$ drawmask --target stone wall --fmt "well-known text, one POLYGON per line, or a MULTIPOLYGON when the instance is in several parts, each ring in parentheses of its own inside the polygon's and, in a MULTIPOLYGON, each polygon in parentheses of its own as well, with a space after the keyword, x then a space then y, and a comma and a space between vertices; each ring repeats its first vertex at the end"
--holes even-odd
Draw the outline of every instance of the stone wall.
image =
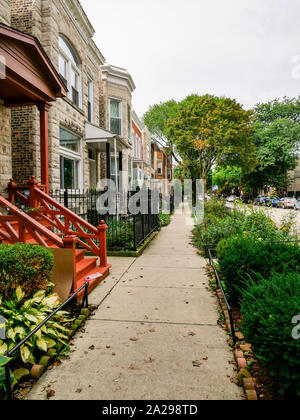
POLYGON ((0 0, 0 22, 5 24, 10 25, 10 0, 0 0))
POLYGON ((10 179, 12 175, 11 162, 11 142, 10 119, 10 109, 3 106, 3 104, 0 99, 0 195, 5 190, 10 179))
MULTIPOLYGON (((81 85, 82 107, 80 108, 73 104, 68 98, 60 99, 53 103, 49 113, 49 166, 50 188, 55 189, 60 188, 60 140, 59 131, 60 127, 66 128, 82 138, 82 163, 80 169, 81 187, 89 187, 89 167, 88 150, 85 140, 85 124, 88 119, 88 77, 94 81, 94 123, 99 125, 99 97, 100 93, 99 80, 99 70, 104 60, 92 39, 94 32, 78 0, 12 0, 12 18, 13 26, 37 37, 54 65, 58 69, 59 47, 59 35, 61 34, 68 39, 80 58, 82 78, 81 85)), ((26 175, 30 172, 39 179, 40 175, 40 157, 39 118, 37 109, 23 108, 22 115, 24 119, 25 129, 21 137, 19 132, 21 115, 13 116, 12 121, 13 135, 12 140, 14 153, 20 150, 22 143, 27 155, 32 157, 29 165, 26 159, 26 175), (27 128, 28 119, 33 123, 30 132, 27 128)), ((21 182, 18 175, 22 169, 17 159, 14 165, 14 175, 16 182, 21 182)))

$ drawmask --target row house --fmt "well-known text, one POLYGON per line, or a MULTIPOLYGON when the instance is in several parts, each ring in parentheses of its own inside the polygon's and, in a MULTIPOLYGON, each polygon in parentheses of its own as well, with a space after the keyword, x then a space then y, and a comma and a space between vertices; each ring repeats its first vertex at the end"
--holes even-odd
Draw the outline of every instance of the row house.
POLYGON ((132 169, 132 177, 133 185, 143 187, 141 186, 146 185, 149 189, 151 186, 151 137, 148 129, 138 117, 134 110, 132 113, 132 151, 131 155, 132 169))
POLYGON ((54 66, 67 91, 65 97, 58 98, 55 102, 46 104, 44 111, 46 115, 48 128, 48 143, 46 147, 48 165, 44 165, 40 143, 40 111, 34 106, 14 106, 11 110, 0 106, 1 125, 0 130, 0 191, 4 191, 11 177, 18 184, 22 184, 33 175, 47 186, 48 190, 63 190, 67 188, 75 191, 83 189, 104 187, 106 178, 115 181, 119 190, 123 189, 127 190, 130 183, 150 186, 152 177, 170 177, 169 169, 163 163, 164 159, 157 158, 158 168, 154 175, 151 166, 152 145, 150 133, 132 108, 132 95, 136 87, 132 78, 126 69, 107 64, 105 59, 93 40, 95 31, 78 0, 0 0, 0 21, 36 38, 47 54, 50 61, 54 66))
POLYGON ((107 178, 122 181, 126 189, 128 182, 128 175, 123 180, 119 180, 119 171, 128 171, 131 146, 131 120, 132 96, 135 86, 131 76, 126 70, 108 64, 93 40, 94 30, 79 1, 75 0, 1 0, 0 5, 1 14, 0 21, 36 38, 43 48, 56 69, 67 90, 67 96, 46 107, 49 138, 47 175, 41 167, 40 133, 39 129, 40 119, 39 111, 34 106, 14 107, 11 111, 6 109, 0 113, 7 123, 1 125, 1 139, 0 154, 1 163, 0 178, 0 189, 4 190, 11 176, 17 184, 21 184, 33 174, 44 184, 48 178, 50 190, 97 188, 102 186, 102 179, 107 178))
POLYGON ((152 165, 152 183, 157 184, 157 187, 162 194, 165 195, 169 194, 169 186, 173 178, 173 168, 172 157, 167 148, 161 147, 153 138, 152 143, 152 155, 151 159, 152 165))

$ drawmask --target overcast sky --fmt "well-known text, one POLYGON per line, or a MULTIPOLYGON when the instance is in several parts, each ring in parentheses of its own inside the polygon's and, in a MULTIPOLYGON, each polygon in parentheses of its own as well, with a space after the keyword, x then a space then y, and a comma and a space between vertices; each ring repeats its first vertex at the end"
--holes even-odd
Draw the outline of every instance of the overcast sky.
POLYGON ((235 98, 248 109, 257 103, 281 96, 294 97, 300 95, 300 72, 296 71, 293 59, 300 62, 300 0, 80 0, 96 31, 95 40, 108 63, 125 68, 131 73, 137 87, 133 95, 134 108, 141 117, 150 105, 171 99, 180 100, 190 93, 223 95, 235 98))

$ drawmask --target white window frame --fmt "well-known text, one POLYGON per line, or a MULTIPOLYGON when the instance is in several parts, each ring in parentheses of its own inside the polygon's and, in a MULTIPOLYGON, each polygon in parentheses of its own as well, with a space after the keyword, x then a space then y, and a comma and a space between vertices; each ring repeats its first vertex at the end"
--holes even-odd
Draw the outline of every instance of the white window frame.
POLYGON ((91 121, 90 121, 93 125, 94 121, 94 81, 92 78, 88 77, 88 84, 87 82, 88 88, 88 104, 90 101, 91 105, 91 121), (91 94, 91 99, 90 96, 90 92, 91 94), (91 88, 91 92, 90 90, 91 88))
POLYGON ((82 155, 83 151, 82 138, 81 138, 71 131, 62 127, 61 127, 64 131, 68 132, 73 135, 78 137, 79 139, 79 152, 75 152, 71 150, 60 145, 59 151, 59 155, 69 159, 72 160, 76 161, 78 166, 78 172, 77 176, 78 180, 78 188, 76 189, 82 189, 83 187, 83 159, 82 155))
MULTIPOLYGON (((111 129, 111 111, 110 102, 111 100, 116 101, 118 101, 120 105, 120 118, 119 118, 121 122, 121 132, 120 137, 123 137, 123 103, 122 99, 114 97, 110 97, 108 98, 109 104, 108 103, 109 115, 109 131, 113 132, 112 131, 111 129)), ((116 117, 112 117, 113 118, 118 118, 116 117)))
MULTIPOLYGON (((66 78, 68 91, 67 96, 68 99, 73 103, 72 93, 71 74, 71 70, 73 70, 78 76, 78 106, 81 110, 82 108, 82 72, 80 66, 69 57, 66 55, 64 51, 60 48, 59 49, 59 54, 67 64, 66 72, 67 72, 66 78)), ((72 55, 73 55, 72 50, 70 45, 68 45, 69 43, 62 35, 59 36, 69 49, 71 54, 72 55)), ((73 105, 77 106, 75 103, 73 105)))

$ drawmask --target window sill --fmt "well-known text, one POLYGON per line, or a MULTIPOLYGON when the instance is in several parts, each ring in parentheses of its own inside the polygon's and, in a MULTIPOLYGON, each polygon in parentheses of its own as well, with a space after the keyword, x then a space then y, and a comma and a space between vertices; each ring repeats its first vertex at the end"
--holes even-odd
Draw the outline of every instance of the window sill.
POLYGON ((83 110, 71 101, 69 98, 65 97, 66 98, 62 98, 70 105, 83 116, 87 119, 88 119, 83 110))

